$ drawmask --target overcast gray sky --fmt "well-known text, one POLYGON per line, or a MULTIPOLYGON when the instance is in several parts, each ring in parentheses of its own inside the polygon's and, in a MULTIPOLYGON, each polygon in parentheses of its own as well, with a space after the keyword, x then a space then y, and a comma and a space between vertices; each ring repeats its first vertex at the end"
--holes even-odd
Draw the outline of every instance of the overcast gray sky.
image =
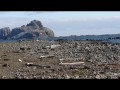
POLYGON ((21 25, 26 25, 28 23, 32 20, 37 19, 35 20, 40 20, 43 24, 45 26, 50 28, 54 31, 56 36, 60 36, 75 35, 91 35, 109 34, 113 34, 120 33, 120 12, 116 11, 110 12, 106 11, 100 12, 102 11, 95 12, 97 11, 90 12, 92 11, 64 11, 58 12, 50 11, 46 12, 48 11, 42 12, 44 11, 30 12, 26 11, 22 12, 16 12, 6 11, 4 12, 0 12, 0 28, 7 27, 13 28, 23 26, 21 25))

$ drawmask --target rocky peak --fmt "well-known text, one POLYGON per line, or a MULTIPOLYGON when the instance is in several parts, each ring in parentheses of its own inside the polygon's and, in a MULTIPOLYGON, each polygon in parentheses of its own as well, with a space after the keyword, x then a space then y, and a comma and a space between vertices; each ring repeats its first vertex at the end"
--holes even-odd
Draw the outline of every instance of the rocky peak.
POLYGON ((11 33, 8 35, 8 38, 20 39, 25 38, 37 38, 50 37, 54 37, 54 32, 50 29, 46 27, 43 26, 41 22, 42 21, 34 20, 32 21, 26 25, 21 25, 23 26, 12 29, 11 33))
POLYGON ((41 22, 42 21, 34 20, 32 21, 28 24, 25 26, 35 29, 41 29, 43 26, 41 22))
POLYGON ((7 36, 10 32, 10 28, 9 27, 5 27, 5 28, 0 29, 0 38, 6 38, 7 36))

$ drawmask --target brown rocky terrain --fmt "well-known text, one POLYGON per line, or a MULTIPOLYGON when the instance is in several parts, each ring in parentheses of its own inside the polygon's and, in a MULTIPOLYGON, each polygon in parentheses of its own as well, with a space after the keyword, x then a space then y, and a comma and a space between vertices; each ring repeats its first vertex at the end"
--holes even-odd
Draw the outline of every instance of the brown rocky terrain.
POLYGON ((70 40, 50 41, 30 40, 30 41, 10 42, 0 42, 0 78, 3 79, 119 79, 120 75, 120 44, 101 43, 100 41, 74 41, 70 40))

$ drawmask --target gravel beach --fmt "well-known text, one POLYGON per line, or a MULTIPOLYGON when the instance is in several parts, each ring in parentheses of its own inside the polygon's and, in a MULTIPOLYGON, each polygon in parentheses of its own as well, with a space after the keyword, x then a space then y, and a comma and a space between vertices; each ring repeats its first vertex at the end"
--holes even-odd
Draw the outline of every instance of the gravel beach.
POLYGON ((120 77, 120 44, 108 43, 103 43, 100 41, 76 41, 70 40, 50 41, 34 40, 30 40, 28 41, 4 42, 0 42, 0 79, 119 79, 120 77))

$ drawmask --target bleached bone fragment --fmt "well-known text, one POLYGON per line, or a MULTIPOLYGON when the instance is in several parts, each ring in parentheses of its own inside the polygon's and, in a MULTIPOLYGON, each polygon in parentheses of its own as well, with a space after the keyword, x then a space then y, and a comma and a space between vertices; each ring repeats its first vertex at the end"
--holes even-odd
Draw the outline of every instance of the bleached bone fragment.
POLYGON ((33 63, 27 63, 24 65, 29 66, 33 65, 33 63))
POLYGON ((65 59, 60 59, 58 60, 63 61, 65 59))
POLYGON ((77 65, 84 64, 84 62, 80 62, 68 63, 62 63, 62 62, 58 64, 63 65, 77 65))
POLYGON ((58 47, 62 45, 51 45, 51 49, 56 49, 54 48, 58 47))
POLYGON ((45 58, 47 56, 40 56, 40 58, 45 58))
POLYGON ((19 62, 22 62, 21 58, 20 60, 19 58, 19 62))

